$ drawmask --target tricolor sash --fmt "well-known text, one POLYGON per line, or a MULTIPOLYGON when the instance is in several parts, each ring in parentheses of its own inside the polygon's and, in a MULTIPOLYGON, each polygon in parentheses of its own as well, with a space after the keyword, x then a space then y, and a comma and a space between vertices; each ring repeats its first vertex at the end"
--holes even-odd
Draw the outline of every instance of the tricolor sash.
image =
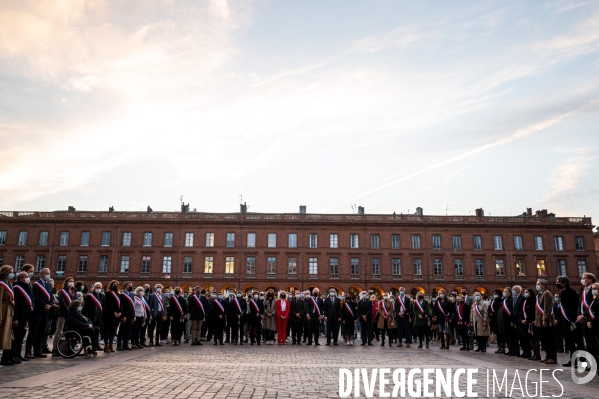
POLYGON ((388 312, 385 305, 385 301, 384 299, 380 301, 380 302, 382 306, 382 308, 385 314, 385 316, 388 316, 388 312))
POLYGON ((257 313, 259 313, 260 312, 259 307, 256 302, 253 299, 251 300, 250 301, 257 313))
POLYGON ((595 300, 593 300, 593 302, 589 305, 588 310, 589 315, 591 319, 591 321, 594 320, 595 316, 595 315, 592 310, 592 305, 593 305, 595 300))
POLYGON ((489 305, 489 310, 490 308, 491 313, 495 313, 495 311, 493 307, 493 306, 495 299, 492 299, 489 305))
POLYGON ((545 312, 543 307, 540 303, 539 298, 538 296, 536 299, 536 309, 542 314, 540 315, 544 315, 545 312))
POLYGON ((400 295, 398 298, 403 312, 405 313, 407 311, 406 308, 404 301, 400 295))
POLYGON ((173 298, 174 302, 176 305, 179 311, 181 316, 183 315, 183 311, 181 306, 179 302, 177 297, 175 296, 171 297, 173 298))
POLYGON ((150 312, 149 306, 147 304, 144 299, 137 297, 139 296, 135 296, 134 299, 141 303, 143 307, 144 307, 147 312, 150 312))
POLYGON ((72 300, 69 294, 63 289, 62 289, 59 291, 65 299, 68 306, 72 301, 72 300))
POLYGON ((425 316, 424 313, 424 311, 422 305, 418 302, 420 301, 415 301, 415 303, 419 310, 422 316, 423 314, 426 318, 426 314, 425 316))
POLYGON ((463 320, 462 312, 461 309, 463 306, 464 305, 459 305, 457 308, 458 320, 461 321, 463 320))
POLYGON ((571 322, 567 316, 563 307, 561 303, 558 306, 562 315, 565 319, 570 325, 575 324, 571 322))
POLYGON ((242 313, 244 312, 242 311, 239 303, 236 297, 235 297, 233 298, 237 308, 238 308, 239 312, 242 313))
POLYGON ((441 303, 441 301, 437 300, 437 307, 442 314, 443 314, 446 319, 448 316, 442 308, 441 303))
POLYGON ((39 288, 44 294, 49 302, 51 302, 51 298, 49 293, 48 292, 39 282, 35 282, 34 285, 37 285, 39 288))
POLYGON ((504 310, 508 315, 509 316, 511 317, 511 313, 507 305, 506 299, 504 299, 502 305, 502 306, 504 310))
POLYGON ((523 303, 522 309, 524 317, 524 320, 527 320, 527 314, 525 309, 526 303, 528 301, 524 300, 523 303))
POLYGON ((351 314, 352 318, 355 318, 354 314, 347 302, 344 302, 344 304, 349 313, 351 314))
POLYGON ((124 293, 121 294, 124 295, 124 296, 129 302, 134 309, 134 305, 133 298, 132 300, 128 293, 124 293))
POLYGON ((321 313, 316 301, 314 299, 311 295, 310 298, 318 314, 319 317, 321 313))
POLYGON ((117 302, 117 304, 120 310, 120 300, 119 296, 112 291, 109 291, 117 302))
POLYGON ((484 321, 484 317, 478 305, 479 304, 475 304, 475 306, 474 307, 477 314, 480 318, 483 322, 484 321))
POLYGON ((31 299, 29 295, 21 286, 17 285, 15 285, 14 288, 18 290, 25 298, 31 307, 33 307, 32 299, 31 299))
POLYGON ((588 309, 591 305, 587 303, 586 294, 583 288, 582 299, 582 304, 584 308, 584 309, 588 309))
POLYGON ((155 297, 157 298, 161 305, 163 313, 165 310, 165 308, 164 303, 161 297, 162 296, 156 293, 154 293, 155 297))
POLYGON ((201 304, 201 300, 195 295, 191 296, 193 297, 200 307, 203 313, 205 313, 205 311, 202 302, 201 304))
POLYGON ((216 299, 215 298, 214 303, 216 303, 218 305, 222 313, 223 312, 224 314, 224 308, 220 302, 216 299))
POLYGON ((11 297, 11 300, 14 301, 14 293, 9 284, 5 283, 4 281, 0 281, 0 286, 1 286, 8 292, 11 297))
POLYGON ((87 295, 87 297, 92 299, 92 300, 96 305, 101 313, 102 311, 102 306, 100 302, 94 295, 90 293, 90 294, 87 295))

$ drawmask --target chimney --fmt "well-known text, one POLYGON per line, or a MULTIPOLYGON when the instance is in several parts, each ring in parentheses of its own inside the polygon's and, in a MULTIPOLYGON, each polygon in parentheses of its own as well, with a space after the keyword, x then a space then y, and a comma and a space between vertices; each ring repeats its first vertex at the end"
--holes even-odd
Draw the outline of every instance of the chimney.
POLYGON ((542 209, 544 210, 541 210, 541 215, 542 217, 546 217, 548 215, 548 211, 546 209, 542 209))
POLYGON ((299 213, 302 214, 306 214, 307 212, 307 206, 303 205, 302 204, 299 208, 299 213))
POLYGON ((186 213, 189 212, 189 203, 187 204, 182 203, 181 207, 181 211, 182 213, 186 213))
POLYGON ((421 207, 417 207, 416 210, 416 215, 421 216, 423 215, 423 208, 421 207))
POLYGON ((484 217, 484 212, 483 208, 479 208, 475 210, 476 214, 476 217, 484 217))
POLYGON ((74 212, 77 210, 72 206, 68 206, 68 212, 74 212))
POLYGON ((240 213, 242 214, 246 214, 247 212, 247 203, 245 202, 242 204, 240 204, 240 213))
POLYGON ((114 212, 114 207, 112 206, 110 207, 109 208, 109 212, 114 212))
POLYGON ((526 216, 532 217, 532 208, 527 208, 526 212, 526 216))
POLYGON ((363 206, 359 206, 358 209, 358 215, 364 215, 365 211, 365 210, 363 206))
POLYGON ((148 204, 147 209, 147 213, 151 213, 154 211, 152 209, 148 204))

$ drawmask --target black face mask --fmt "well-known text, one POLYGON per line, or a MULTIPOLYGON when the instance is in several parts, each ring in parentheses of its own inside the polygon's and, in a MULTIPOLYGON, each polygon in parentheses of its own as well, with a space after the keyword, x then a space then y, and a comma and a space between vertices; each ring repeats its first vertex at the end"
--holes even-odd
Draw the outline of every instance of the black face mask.
POLYGON ((128 289, 129 292, 132 292, 133 291, 133 287, 131 285, 128 289))
POLYGON ((112 288, 112 290, 116 292, 117 290, 118 292, 118 285, 113 285, 112 288))
POLYGON ((421 300, 424 298, 422 296, 418 296, 418 299, 421 300))
POLYGON ((180 291, 176 290, 178 291, 175 291, 175 294, 178 295, 180 294, 180 291))
POLYGON ((150 293, 150 289, 148 287, 146 290, 145 288, 145 293, 148 294, 150 293))
POLYGON ((559 283, 555 285, 557 286, 556 287, 559 289, 563 289, 564 287, 564 285, 560 283, 559 283))

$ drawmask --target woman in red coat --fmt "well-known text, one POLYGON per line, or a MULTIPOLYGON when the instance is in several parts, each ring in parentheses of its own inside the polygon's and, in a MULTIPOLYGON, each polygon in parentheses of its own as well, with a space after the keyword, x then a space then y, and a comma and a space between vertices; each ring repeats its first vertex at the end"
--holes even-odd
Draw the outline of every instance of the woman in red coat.
POLYGON ((280 293, 279 298, 276 303, 276 313, 277 331, 278 345, 285 345, 287 336, 286 337, 287 329, 288 318, 290 311, 290 302, 286 298, 286 294, 284 291, 280 293))

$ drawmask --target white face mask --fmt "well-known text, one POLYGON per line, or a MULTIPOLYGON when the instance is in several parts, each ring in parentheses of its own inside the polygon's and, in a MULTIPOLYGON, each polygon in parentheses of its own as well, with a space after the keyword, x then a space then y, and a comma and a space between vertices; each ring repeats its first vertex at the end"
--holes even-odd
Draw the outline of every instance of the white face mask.
POLYGON ((593 295, 595 296, 599 296, 599 290, 593 289, 595 290, 592 290, 593 295))
POLYGON ((74 287, 74 283, 72 282, 70 282, 66 285, 70 288, 74 287))
POLYGON ((30 283, 30 279, 28 276, 25 280, 25 283, 29 284, 30 283))
POLYGON ((586 279, 581 279, 581 284, 584 286, 586 286, 586 279))
POLYGON ((96 288, 95 291, 98 295, 101 291, 101 289, 100 288, 96 288))
POLYGON ((156 288, 156 292, 159 293, 163 292, 162 291, 162 288, 156 288))

